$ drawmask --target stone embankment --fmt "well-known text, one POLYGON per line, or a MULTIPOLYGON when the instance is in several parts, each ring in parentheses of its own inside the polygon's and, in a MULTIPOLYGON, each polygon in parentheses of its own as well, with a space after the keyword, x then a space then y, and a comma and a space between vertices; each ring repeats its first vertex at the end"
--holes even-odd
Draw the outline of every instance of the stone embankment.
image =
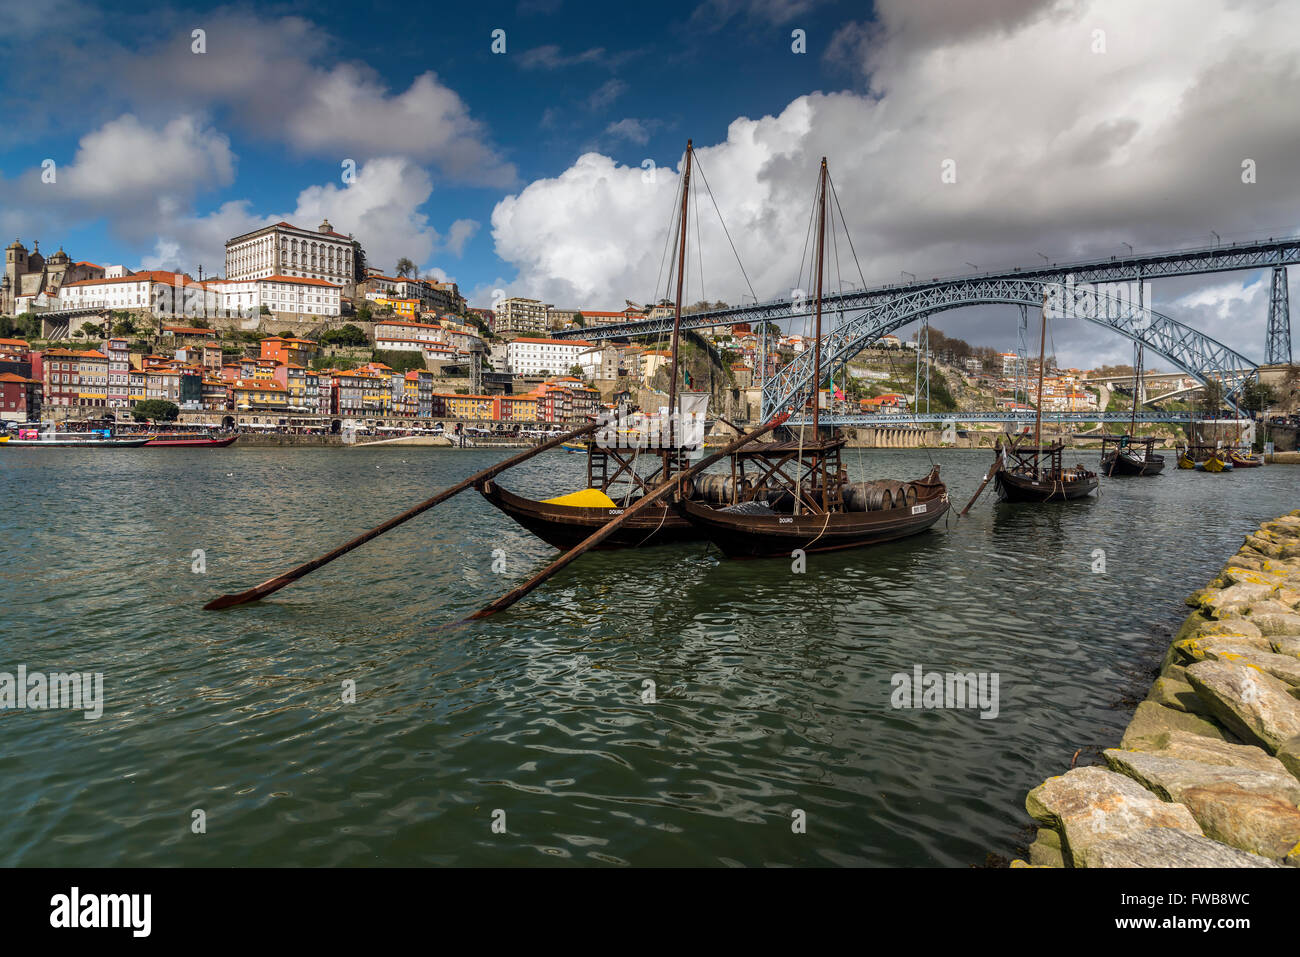
POLYGON ((1209 585, 1186 600, 1194 608, 1173 640, 1146 701, 1140 704, 1118 747, 1103 751, 1107 766, 1080 767, 1051 778, 1028 793, 1026 808, 1039 827, 1027 861, 1014 861, 1012 867, 1300 867, 1300 509, 1261 525, 1209 585))

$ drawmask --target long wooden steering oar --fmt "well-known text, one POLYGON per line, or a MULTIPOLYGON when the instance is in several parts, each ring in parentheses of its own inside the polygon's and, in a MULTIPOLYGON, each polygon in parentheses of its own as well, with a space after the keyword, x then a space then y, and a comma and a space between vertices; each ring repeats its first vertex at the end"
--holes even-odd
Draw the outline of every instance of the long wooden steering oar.
POLYGON ((982 492, 989 481, 1001 467, 1001 456, 999 455, 991 466, 975 493, 962 511, 958 513, 958 517, 965 517, 982 492))
POLYGON ((203 605, 204 610, 218 610, 261 599, 329 563, 356 548, 417 516, 459 493, 520 463, 537 454, 595 430, 604 423, 597 421, 584 427, 559 436, 474 474, 421 503, 329 552, 286 573, 266 581, 244 592, 224 595, 203 605))
POLYGON ((774 418, 758 429, 738 437, 717 452, 703 459, 695 465, 671 477, 624 510, 623 514, 612 520, 561 556, 526 582, 463 620, 467 622, 488 617, 514 604, 575 559, 601 542, 622 524, 652 504, 662 499, 680 486, 681 482, 729 455, 747 443, 777 428, 789 418, 788 412, 774 418))

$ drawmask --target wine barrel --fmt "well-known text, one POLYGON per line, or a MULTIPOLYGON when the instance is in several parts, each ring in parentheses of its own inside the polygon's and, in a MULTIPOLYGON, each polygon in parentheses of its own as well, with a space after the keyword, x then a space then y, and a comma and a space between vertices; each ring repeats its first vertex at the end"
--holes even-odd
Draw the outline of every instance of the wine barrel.
POLYGON ((872 511, 891 508, 894 501, 894 493, 885 482, 859 482, 843 485, 846 510, 852 511, 872 511))
POLYGON ((744 499, 744 494, 752 488, 752 482, 748 479, 737 480, 727 475, 709 474, 702 476, 697 476, 693 486, 700 499, 711 505, 728 505, 744 499), (740 494, 736 494, 738 489, 740 494))
MULTIPOLYGON (((906 504, 908 487, 902 482, 890 480, 880 483, 886 487, 890 495, 890 503, 884 507, 902 508, 906 504)), ((912 489, 912 501, 915 502, 915 491, 912 489)))

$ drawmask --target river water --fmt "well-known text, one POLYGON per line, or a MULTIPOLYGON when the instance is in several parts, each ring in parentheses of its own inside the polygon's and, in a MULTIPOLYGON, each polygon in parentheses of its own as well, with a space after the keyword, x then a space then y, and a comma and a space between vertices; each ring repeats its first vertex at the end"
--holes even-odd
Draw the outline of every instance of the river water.
MULTIPOLYGON (((555 553, 468 492, 257 604, 216 613, 199 610, 209 597, 246 588, 326 550, 510 452, 425 449, 0 450, 0 670, 102 672, 105 704, 97 721, 67 710, 0 710, 0 865, 491 865, 592 864, 966 866, 1016 856, 1026 837, 1025 791, 1117 741, 1185 609, 1181 598, 1207 581, 1257 523, 1300 505, 1300 469, 1278 466, 1217 476, 1171 469, 1158 478, 1103 480, 1100 500, 1050 507, 996 505, 988 491, 970 515, 893 546, 810 557, 801 575, 786 560, 730 563, 704 544, 587 555, 508 612, 482 623, 447 626, 523 579, 555 553), (978 709, 893 709, 891 676, 922 670, 998 675, 997 717, 984 719, 978 709)), ((847 464, 877 477, 918 478, 937 460, 957 508, 970 497, 990 460, 989 452, 848 451, 847 464)), ((554 451, 506 476, 507 488, 541 497, 580 488, 583 459, 554 451)))

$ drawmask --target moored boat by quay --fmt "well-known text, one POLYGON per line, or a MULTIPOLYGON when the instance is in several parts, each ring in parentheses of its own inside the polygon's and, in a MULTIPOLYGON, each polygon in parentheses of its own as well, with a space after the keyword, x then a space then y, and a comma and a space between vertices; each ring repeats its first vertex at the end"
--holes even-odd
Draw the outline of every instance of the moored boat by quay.
POLYGON ((109 436, 98 436, 91 433, 42 433, 40 438, 12 437, 3 444, 7 448, 132 448, 144 446, 148 440, 147 437, 131 438, 121 438, 109 436))
POLYGON ((1163 470, 1165 463, 1164 456, 1154 453, 1153 448, 1157 439, 1153 437, 1137 438, 1130 435, 1104 436, 1100 472, 1108 477, 1115 476, 1149 476, 1158 474, 1163 470), (1107 448, 1113 444, 1115 448, 1107 448))
POLYGON ((238 439, 238 435, 224 436, 158 433, 148 437, 145 446, 151 448, 167 447, 174 448, 224 448, 234 443, 238 439))

